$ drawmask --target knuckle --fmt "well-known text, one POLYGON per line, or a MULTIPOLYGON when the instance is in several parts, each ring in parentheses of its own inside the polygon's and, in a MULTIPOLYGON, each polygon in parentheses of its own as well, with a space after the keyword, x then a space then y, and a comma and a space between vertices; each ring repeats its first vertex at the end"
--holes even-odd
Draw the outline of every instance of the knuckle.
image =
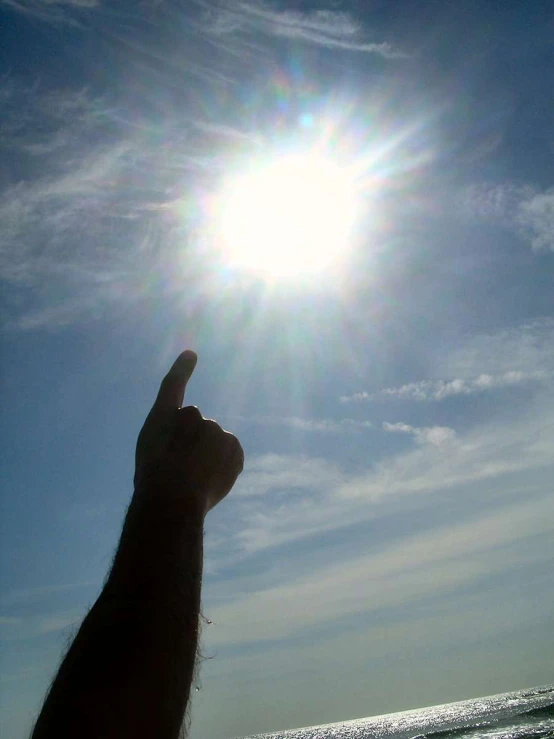
POLYGON ((178 409, 179 417, 185 421, 193 423, 198 423, 202 421, 203 417, 200 411, 197 406, 188 406, 178 409))
POLYGON ((244 465, 244 451, 237 437, 227 431, 228 435, 228 442, 233 460, 235 461, 236 466, 238 470, 238 474, 243 471, 244 465))
POLYGON ((188 407, 176 409, 175 423, 174 427, 178 437, 182 440, 186 438, 186 439, 190 440, 197 435, 202 423, 202 416, 198 408, 194 406, 186 406, 188 407))
POLYGON ((203 419, 203 428, 205 432, 211 436, 217 436, 224 433, 223 429, 221 427, 215 420, 211 419, 203 419))
POLYGON ((225 462, 225 466, 232 466, 237 469, 237 475, 241 473, 244 467, 244 452, 241 444, 236 436, 230 432, 224 430, 217 422, 212 419, 203 419, 202 424, 202 430, 205 435, 206 440, 210 442, 214 451, 217 450, 218 454, 225 462))

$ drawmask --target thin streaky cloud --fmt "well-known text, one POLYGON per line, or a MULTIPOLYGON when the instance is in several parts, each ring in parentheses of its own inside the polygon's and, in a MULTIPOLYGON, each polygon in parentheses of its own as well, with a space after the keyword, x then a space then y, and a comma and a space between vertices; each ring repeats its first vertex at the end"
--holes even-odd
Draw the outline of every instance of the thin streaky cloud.
MULTIPOLYGON (((163 137, 149 120, 135 120, 108 96, 95 96, 85 86, 75 90, 50 90, 38 81, 32 86, 9 74, 0 91, 3 114, 0 129, 0 144, 25 159, 30 171, 24 179, 9 180, 0 195, 0 280, 33 292, 32 301, 22 304, 10 298, 4 324, 12 329, 31 330, 43 327, 58 327, 77 322, 92 311, 100 316, 118 304, 140 299, 149 271, 156 269, 163 244, 172 243, 172 229, 182 225, 182 195, 196 175, 209 178, 223 163, 234 140, 257 151, 263 143, 263 135, 242 124, 216 118, 204 121, 196 116, 171 114, 164 118, 163 137)), ((323 34, 335 42, 362 38, 360 26, 348 14, 318 12, 303 14, 277 12, 268 5, 232 3, 223 7, 229 11, 235 8, 241 19, 257 19, 247 35, 217 34, 201 27, 196 35, 198 50, 228 45, 238 53, 235 61, 223 69, 232 71, 261 33, 259 23, 270 32, 323 34)), ((0 6, 16 8, 22 12, 44 14, 45 19, 81 18, 80 10, 103 9, 107 5, 91 0, 40 3, 29 0, 0 0, 0 6)), ((183 67, 194 88, 197 71, 207 83, 220 82, 221 68, 210 56, 199 72, 201 54, 183 53, 183 67)), ((183 9, 160 3, 160 12, 185 13, 197 25, 199 7, 212 20, 222 12, 222 6, 203 2, 183 9)), ((331 424, 312 425, 312 431, 335 433, 331 424)), ((309 424, 292 419, 287 424, 309 431, 309 424)), ((267 59, 267 37, 259 58, 267 59)), ((141 40, 124 38, 131 46, 141 40)))
POLYGON ((66 23, 72 25, 78 25, 78 18, 73 14, 72 16, 72 11, 85 11, 93 9, 101 5, 101 0, 0 0, 0 5, 14 11, 19 12, 35 19, 51 23, 66 23))
POLYGON ((0 637, 12 641, 22 641, 34 638, 38 636, 61 631, 77 624, 83 618, 84 605, 70 609, 52 613, 39 613, 32 616, 28 615, 17 617, 0 619, 0 637))
MULTIPOLYGON (((9 180, 0 193, 0 280, 33 293, 31 302, 11 301, 2 323, 12 329, 31 330, 44 326, 57 327, 77 322, 92 312, 96 315, 139 299, 148 286, 148 272, 157 268, 160 255, 172 241, 173 229, 181 229, 183 194, 198 171, 213 171, 233 135, 240 137, 239 126, 212 125, 209 136, 200 118, 168 116, 164 124, 164 137, 152 137, 153 128, 147 119, 129 127, 124 110, 101 96, 94 96, 85 87, 74 90, 46 90, 38 83, 30 85, 8 75, 1 89, 0 146, 24 158, 29 171, 25 179, 9 180)), ((250 135, 244 134, 245 144, 255 146, 250 135)))
POLYGON ((270 492, 280 491, 321 489, 326 490, 331 486, 342 484, 347 478, 345 474, 337 464, 322 458, 317 458, 300 455, 283 455, 271 453, 255 457, 249 461, 247 468, 239 480, 236 487, 236 493, 238 497, 264 496, 270 492))
POLYGON ((501 330, 483 333, 470 337, 447 353, 438 358, 435 378, 456 377, 466 380, 472 380, 481 375, 503 376, 507 373, 517 370, 531 377, 538 373, 545 378, 554 376, 554 319, 545 317, 501 330))
MULTIPOLYGON (((327 460, 307 457, 301 459, 288 455, 274 455, 253 466, 237 489, 250 498, 240 508, 241 526, 233 541, 233 549, 249 554, 261 550, 377 518, 397 509, 425 505, 431 496, 460 489, 468 499, 486 494, 488 499, 508 494, 514 484, 517 491, 519 477, 523 472, 529 476, 524 490, 527 495, 535 487, 542 491, 551 472, 554 449, 552 442, 554 435, 552 409, 554 399, 545 395, 528 416, 510 424, 495 424, 456 435, 450 427, 433 427, 421 432, 421 442, 411 449, 387 458, 365 472, 352 474, 327 460), (298 494, 288 499, 286 507, 272 492, 286 489, 293 471, 298 480, 298 494)), ((397 432, 416 434, 415 429, 407 425, 397 432)), ((221 555, 225 561, 228 552, 221 555)))
POLYGON ((82 581, 84 582, 57 584, 55 585, 44 585, 31 588, 23 588, 9 591, 2 595, 0 599, 0 608, 6 608, 15 607, 22 604, 26 604, 30 602, 42 600, 49 597, 50 595, 62 592, 68 592, 92 586, 96 586, 100 583, 92 581, 82 581))
POLYGON ((350 615, 402 604, 406 605, 415 600, 455 591, 492 573, 504 572, 526 557, 526 550, 506 554, 506 546, 553 531, 552 517, 547 515, 551 507, 551 499, 545 496, 538 499, 521 501, 501 507, 488 514, 413 535, 392 544, 379 552, 343 559, 330 565, 326 561, 315 571, 290 578, 287 582, 236 597, 230 592, 229 602, 210 609, 210 616, 219 627, 209 635, 214 643, 234 643, 283 638, 310 628, 315 624, 350 615), (249 613, 248 624, 240 615, 249 613))
POLYGON ((467 380, 459 378, 448 380, 427 380, 409 383, 396 387, 385 388, 377 393, 359 392, 349 396, 340 396, 340 403, 370 402, 380 398, 421 401, 441 401, 447 398, 460 395, 467 396, 498 389, 525 386, 533 384, 547 382, 552 379, 552 373, 540 370, 529 372, 512 370, 496 375, 483 373, 472 379, 467 380))
POLYGON ((47 273, 65 271, 70 265, 82 267, 82 272, 93 269, 96 274, 95 281, 102 281, 101 275, 106 272, 102 268, 108 248, 102 245, 100 237, 106 207, 116 217, 118 208, 109 196, 117 189, 117 181, 133 153, 132 149, 126 142, 104 147, 84 157, 79 168, 60 176, 19 183, 6 190, 0 200, 0 219, 4 226, 0 238, 0 277, 11 282, 39 283, 47 273), (39 259, 35 243, 28 239, 30 232, 41 235, 42 249, 39 259), (75 229, 83 230, 80 249, 75 248, 75 229), (90 248, 96 243, 101 243, 97 248, 90 248), (86 234, 86 224, 90 229, 86 234))
MULTIPOLYGON (((208 666, 212 673, 231 681, 239 672, 248 669, 263 677, 262 670, 267 670, 267 663, 260 660, 260 655, 265 653, 271 664, 271 674, 290 671, 291 659, 298 658, 300 664, 312 664, 316 659, 320 671, 324 662, 327 675, 336 672, 336 654, 348 658, 348 664, 366 668, 368 648, 370 644, 372 659, 386 658, 389 664, 393 653, 405 658, 406 649, 426 651, 430 643, 451 647, 454 639, 458 645, 480 640, 484 632, 494 642, 502 632, 513 631, 525 614, 528 618, 533 611, 538 614, 535 606, 524 599, 518 609, 513 609, 515 590, 497 586, 484 592, 468 593, 467 589, 449 590, 448 597, 434 598, 425 604, 419 602, 417 609, 405 609, 400 617, 393 620, 375 618, 369 628, 363 620, 358 628, 321 638, 317 643, 281 645, 277 651, 271 643, 258 643, 255 653, 222 654, 208 666), (487 619, 483 619, 483 613, 487 613, 487 619)), ((205 633, 206 646, 211 649, 211 637, 218 638, 217 629, 205 633)), ((313 732, 305 732, 312 739, 321 736, 321 727, 314 727, 313 732)), ((391 733, 397 726, 396 714, 391 714, 391 733)), ((483 657, 482 643, 478 643, 479 655, 483 657)), ((420 725, 413 728, 413 736, 420 729, 420 725)))
POLYGON ((406 56, 387 42, 372 43, 365 40, 362 27, 348 13, 328 10, 317 10, 309 12, 287 11, 279 11, 267 3, 257 2, 238 2, 234 1, 225 3, 216 9, 211 4, 203 3, 206 12, 205 19, 205 29, 219 36, 243 33, 250 33, 298 40, 332 49, 375 54, 387 58, 397 58, 406 56))
POLYGON ((86 89, 43 92, 39 85, 31 87, 9 77, 2 92, 3 118, 0 127, 0 143, 8 150, 32 156, 27 161, 32 174, 25 179, 9 183, 0 194, 0 280, 33 291, 33 300, 22 309, 18 303, 4 321, 11 328, 28 329, 73 323, 92 311, 97 315, 115 305, 139 298, 144 285, 150 259, 156 261, 162 242, 160 236, 163 226, 167 237, 168 226, 158 215, 158 209, 171 198, 177 180, 189 169, 198 168, 197 156, 189 142, 186 146, 182 123, 172 142, 179 156, 169 158, 162 148, 147 144, 151 129, 129 129, 115 121, 115 110, 100 98, 91 96, 86 89), (155 180, 150 176, 153 168, 159 173, 155 180))

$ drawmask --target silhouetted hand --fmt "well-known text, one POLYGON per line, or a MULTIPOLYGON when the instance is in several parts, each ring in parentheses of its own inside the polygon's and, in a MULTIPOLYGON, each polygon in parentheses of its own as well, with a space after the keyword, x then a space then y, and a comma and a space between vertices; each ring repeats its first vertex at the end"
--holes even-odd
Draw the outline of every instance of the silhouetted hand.
POLYGON ((195 406, 181 407, 187 383, 193 373, 197 360, 196 353, 186 350, 176 360, 162 382, 155 402, 138 437, 136 452, 135 487, 135 498, 162 496, 171 500, 197 504, 204 515, 229 493, 242 469, 245 455, 237 438, 224 430, 213 420, 204 419, 199 410, 195 406))
POLYGON ((99 597, 83 621, 47 695, 33 733, 33 739, 99 739, 124 739, 179 738, 196 664, 203 558, 203 522, 206 512, 227 495, 243 468, 243 451, 237 439, 210 420, 205 420, 196 407, 181 408, 185 388, 198 360, 194 352, 185 351, 177 359, 162 382, 159 393, 139 435, 136 452, 135 490, 110 572, 99 597))

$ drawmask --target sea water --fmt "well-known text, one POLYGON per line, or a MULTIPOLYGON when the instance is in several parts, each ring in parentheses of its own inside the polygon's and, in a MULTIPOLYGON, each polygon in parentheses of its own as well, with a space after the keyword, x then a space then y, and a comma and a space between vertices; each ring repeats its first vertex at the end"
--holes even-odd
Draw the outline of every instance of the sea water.
POLYGON ((347 739, 416 739, 554 739, 554 685, 476 699, 368 718, 261 735, 257 735, 257 739, 347 739))

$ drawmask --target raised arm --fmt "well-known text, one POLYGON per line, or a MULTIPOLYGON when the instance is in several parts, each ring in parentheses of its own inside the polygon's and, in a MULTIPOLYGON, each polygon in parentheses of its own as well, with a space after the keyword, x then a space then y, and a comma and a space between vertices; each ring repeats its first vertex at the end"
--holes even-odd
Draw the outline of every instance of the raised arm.
POLYGON ((243 466, 243 453, 239 441, 210 420, 204 420, 196 407, 181 408, 185 389, 196 364, 196 355, 188 350, 180 355, 161 384, 160 391, 140 433, 136 453, 135 490, 127 513, 113 566, 98 600, 85 618, 53 682, 32 735, 32 739, 171 739, 178 738, 189 697, 196 659, 202 568, 203 524, 206 513, 230 491, 243 466))

